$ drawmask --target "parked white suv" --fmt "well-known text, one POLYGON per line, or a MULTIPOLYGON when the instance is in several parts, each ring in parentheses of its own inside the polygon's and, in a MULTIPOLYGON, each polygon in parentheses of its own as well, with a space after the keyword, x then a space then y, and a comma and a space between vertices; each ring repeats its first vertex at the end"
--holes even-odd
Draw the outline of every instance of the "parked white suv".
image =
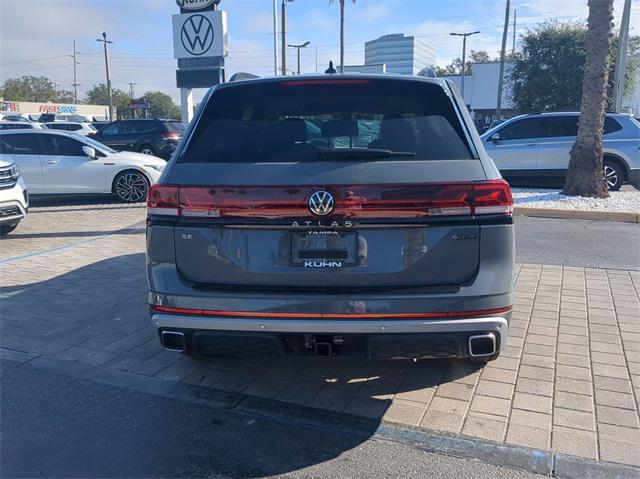
POLYGON ((113 193, 121 202, 137 202, 145 200, 150 186, 157 181, 166 164, 165 160, 149 155, 133 152, 118 152, 90 138, 71 133, 42 129, 44 130, 16 130, 0 131, 0 154, 10 155, 20 168, 31 195, 43 194, 47 195, 89 193, 94 194, 113 193))
POLYGON ((45 128, 53 130, 66 131, 85 136, 90 136, 95 135, 97 131, 95 127, 89 123, 85 123, 65 121, 56 121, 54 122, 43 123, 45 128))
POLYGON ((22 219, 26 216, 28 208, 28 194, 26 185, 21 175, 19 168, 13 160, 6 156, 0 155, 0 236, 6 235, 14 230, 22 219))

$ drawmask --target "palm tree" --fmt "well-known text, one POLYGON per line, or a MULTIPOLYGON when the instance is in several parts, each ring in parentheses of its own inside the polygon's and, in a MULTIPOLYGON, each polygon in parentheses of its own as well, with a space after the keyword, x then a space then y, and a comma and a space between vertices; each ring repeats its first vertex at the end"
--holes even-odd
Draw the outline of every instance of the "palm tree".
MULTIPOLYGON (((338 0, 340 4, 340 73, 344 73, 344 18, 345 0, 338 0)), ((335 0, 329 0, 329 3, 332 4, 335 0)), ((352 0, 352 3, 356 4, 356 0, 352 0)))
POLYGON ((609 54, 613 37, 613 0, 588 0, 589 11, 588 20, 588 29, 585 41, 586 56, 582 92, 579 126, 576 141, 571 150, 571 156, 563 193, 567 195, 605 198, 609 196, 603 181, 603 151, 602 140, 607 92, 609 54))

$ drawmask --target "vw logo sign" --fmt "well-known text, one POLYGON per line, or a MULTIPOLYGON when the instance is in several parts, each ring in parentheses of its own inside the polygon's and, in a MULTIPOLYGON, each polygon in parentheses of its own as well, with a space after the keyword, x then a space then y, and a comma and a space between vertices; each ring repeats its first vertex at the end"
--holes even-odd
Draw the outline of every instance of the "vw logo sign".
POLYGON ((213 3, 219 3, 219 0, 216 2, 213 0, 176 0, 177 5, 181 8, 187 10, 196 10, 203 9, 209 6, 213 3))
POLYGON ((329 192, 325 191, 315 191, 311 196, 308 202, 309 208, 312 213, 316 215, 323 216, 329 214, 333 210, 334 206, 334 198, 329 192))
POLYGON ((205 54, 212 46, 214 38, 214 32, 212 24, 204 15, 199 14, 195 14, 188 17, 182 26, 181 31, 181 42, 186 51, 195 56, 199 56, 205 54))

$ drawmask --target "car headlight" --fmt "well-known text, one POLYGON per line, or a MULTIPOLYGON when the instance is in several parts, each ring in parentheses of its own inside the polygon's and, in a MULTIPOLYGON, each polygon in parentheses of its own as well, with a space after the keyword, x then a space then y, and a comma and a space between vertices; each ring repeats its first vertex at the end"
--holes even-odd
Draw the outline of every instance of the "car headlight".
POLYGON ((154 165, 148 164, 150 165, 144 165, 145 167, 153 169, 159 172, 161 172, 164 170, 165 166, 166 165, 160 165, 152 164, 154 165))
POLYGON ((12 180, 17 180, 21 175, 20 169, 19 168, 17 164, 13 164, 9 169, 9 170, 12 180))

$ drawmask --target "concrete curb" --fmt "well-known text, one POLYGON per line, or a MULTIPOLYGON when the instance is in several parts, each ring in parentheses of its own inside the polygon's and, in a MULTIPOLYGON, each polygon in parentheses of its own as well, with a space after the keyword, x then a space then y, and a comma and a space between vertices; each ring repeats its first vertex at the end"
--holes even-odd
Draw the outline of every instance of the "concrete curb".
POLYGON ((356 435, 365 440, 370 438, 400 443, 430 452, 473 459, 506 467, 566 479, 640 479, 640 468, 619 464, 598 461, 557 453, 428 430, 395 425, 389 423, 339 412, 318 409, 279 401, 154 378, 121 371, 95 367, 75 361, 66 361, 41 357, 30 359, 26 357, 18 358, 9 354, 2 358, 8 361, 26 361, 15 367, 31 367, 64 376, 69 376, 176 400, 185 401, 217 409, 225 409, 234 413, 263 418, 300 426, 334 431, 343 434, 356 435))
POLYGON ((514 216, 522 216, 550 218, 573 219, 600 220, 633 223, 640 223, 640 213, 628 212, 595 211, 585 210, 556 209, 552 208, 542 208, 519 206, 514 206, 514 216))

